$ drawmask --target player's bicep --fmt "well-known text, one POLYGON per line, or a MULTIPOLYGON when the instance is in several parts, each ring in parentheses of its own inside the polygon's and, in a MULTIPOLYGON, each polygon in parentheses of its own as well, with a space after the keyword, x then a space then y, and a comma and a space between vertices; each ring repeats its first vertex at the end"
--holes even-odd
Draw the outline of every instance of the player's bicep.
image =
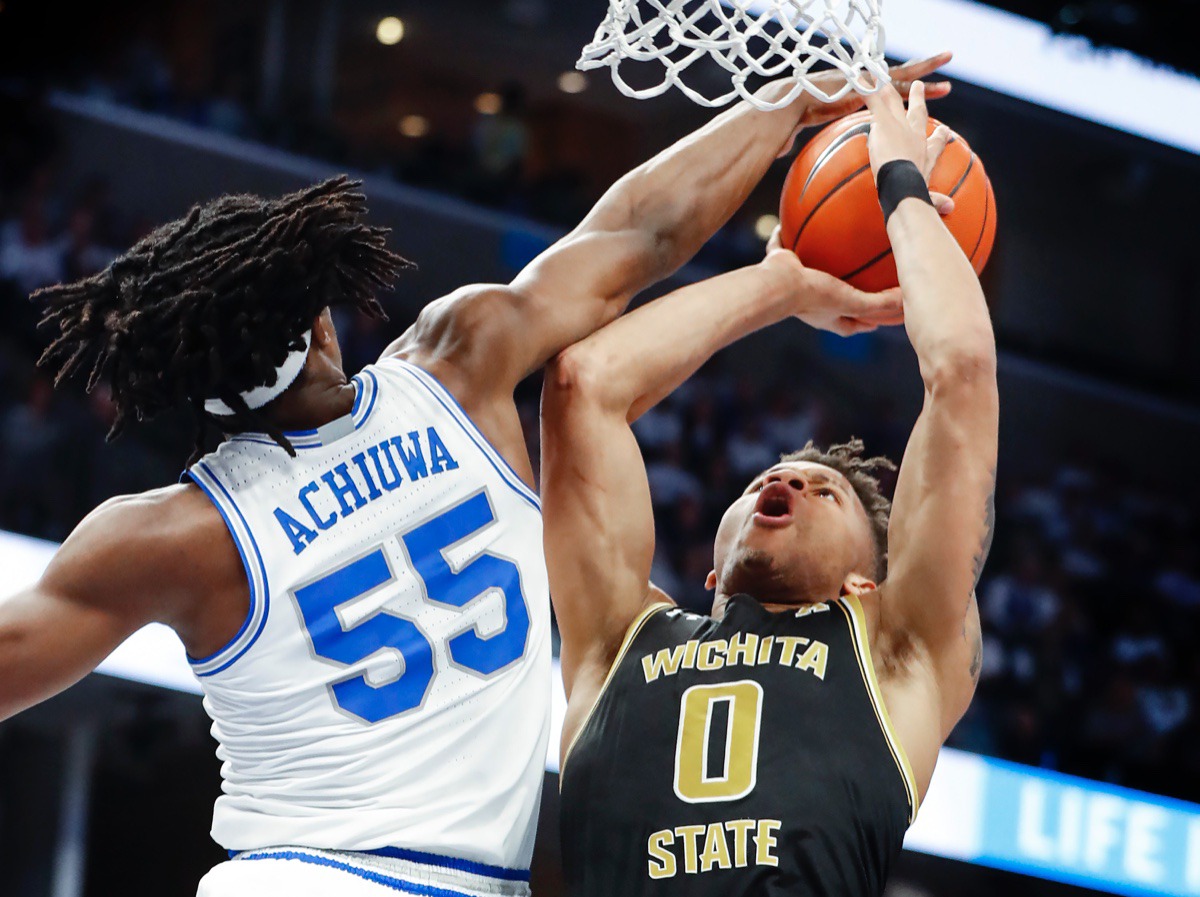
POLYGON ((953 648, 961 638, 962 626, 991 533, 998 419, 994 390, 982 389, 944 395, 930 394, 906 450, 899 474, 889 530, 889 571, 887 579, 889 617, 936 652, 953 648))
POLYGON ((604 668, 618 648, 629 625, 650 599, 649 577, 654 551, 654 530, 649 487, 639 446, 623 415, 593 400, 585 375, 558 360, 548 370, 542 408, 542 487, 546 555, 553 601, 563 642, 563 671, 569 687, 580 664, 592 661, 604 668))

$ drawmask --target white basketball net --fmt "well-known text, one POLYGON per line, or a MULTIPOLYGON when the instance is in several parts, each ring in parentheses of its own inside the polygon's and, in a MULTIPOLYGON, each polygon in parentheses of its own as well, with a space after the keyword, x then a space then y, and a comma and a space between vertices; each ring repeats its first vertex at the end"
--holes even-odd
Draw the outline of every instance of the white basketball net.
POLYGON ((715 108, 742 97, 763 109, 781 108, 805 91, 831 103, 851 90, 869 93, 888 80, 880 0, 629 0, 609 0, 610 11, 576 65, 583 71, 609 66, 614 83, 627 96, 642 99, 658 96, 675 86, 696 103, 715 108), (709 97, 683 80, 691 64, 710 57, 731 75, 732 90, 709 97), (665 70, 661 82, 642 89, 631 87, 619 72, 624 60, 661 63, 665 70), (754 96, 745 81, 755 75, 767 78, 792 77, 797 81, 788 95, 770 102, 754 96), (846 78, 834 91, 813 82, 813 67, 824 62, 841 71, 846 78))

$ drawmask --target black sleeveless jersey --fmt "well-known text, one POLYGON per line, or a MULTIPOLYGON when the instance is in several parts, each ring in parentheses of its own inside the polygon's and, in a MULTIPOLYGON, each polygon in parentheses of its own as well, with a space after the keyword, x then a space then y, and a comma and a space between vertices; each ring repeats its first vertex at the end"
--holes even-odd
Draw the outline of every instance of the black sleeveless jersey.
POLYGON ((766 895, 871 897, 882 893, 891 863, 915 814, 917 793, 911 771, 892 729, 875 680, 861 606, 854 597, 784 613, 770 613, 749 596, 733 597, 721 621, 660 605, 645 612, 631 628, 597 702, 563 759, 561 822, 564 867, 571 897, 766 895))

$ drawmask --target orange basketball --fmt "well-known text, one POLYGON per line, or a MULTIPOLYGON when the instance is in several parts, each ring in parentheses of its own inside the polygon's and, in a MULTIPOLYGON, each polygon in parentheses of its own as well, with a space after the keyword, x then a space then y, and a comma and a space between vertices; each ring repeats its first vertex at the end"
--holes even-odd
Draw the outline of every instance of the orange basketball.
MULTIPOLYGON (((871 114, 863 112, 847 117, 822 130, 803 150, 791 167, 781 196, 782 245, 792 249, 806 265, 833 274, 864 290, 874 292, 898 286, 898 277, 869 162, 867 143, 871 114)), ((955 201, 955 210, 943 219, 979 274, 993 251, 997 215, 993 190, 982 163, 963 139, 954 132, 930 179, 930 191, 950 195, 955 201)), ((939 123, 929 120, 930 134, 939 123)))

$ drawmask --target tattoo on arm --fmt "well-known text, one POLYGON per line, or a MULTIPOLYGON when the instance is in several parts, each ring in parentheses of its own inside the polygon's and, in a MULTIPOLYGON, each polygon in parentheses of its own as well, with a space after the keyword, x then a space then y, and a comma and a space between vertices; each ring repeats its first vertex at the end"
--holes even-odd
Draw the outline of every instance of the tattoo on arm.
POLYGON ((976 611, 977 603, 976 593, 972 591, 963 623, 963 639, 971 643, 972 650, 969 671, 973 682, 977 685, 979 681, 982 663, 982 632, 976 615, 975 625, 972 625, 972 613, 976 611))
POLYGON ((981 632, 977 630, 974 636, 974 643, 972 657, 969 670, 972 680, 977 685, 979 681, 982 663, 982 639, 981 632))
POLYGON ((992 475, 992 484, 987 497, 985 508, 985 517, 986 531, 979 549, 974 558, 973 570, 974 574, 974 587, 978 587, 982 572, 992 546, 995 526, 995 495, 996 473, 993 468, 992 475))

